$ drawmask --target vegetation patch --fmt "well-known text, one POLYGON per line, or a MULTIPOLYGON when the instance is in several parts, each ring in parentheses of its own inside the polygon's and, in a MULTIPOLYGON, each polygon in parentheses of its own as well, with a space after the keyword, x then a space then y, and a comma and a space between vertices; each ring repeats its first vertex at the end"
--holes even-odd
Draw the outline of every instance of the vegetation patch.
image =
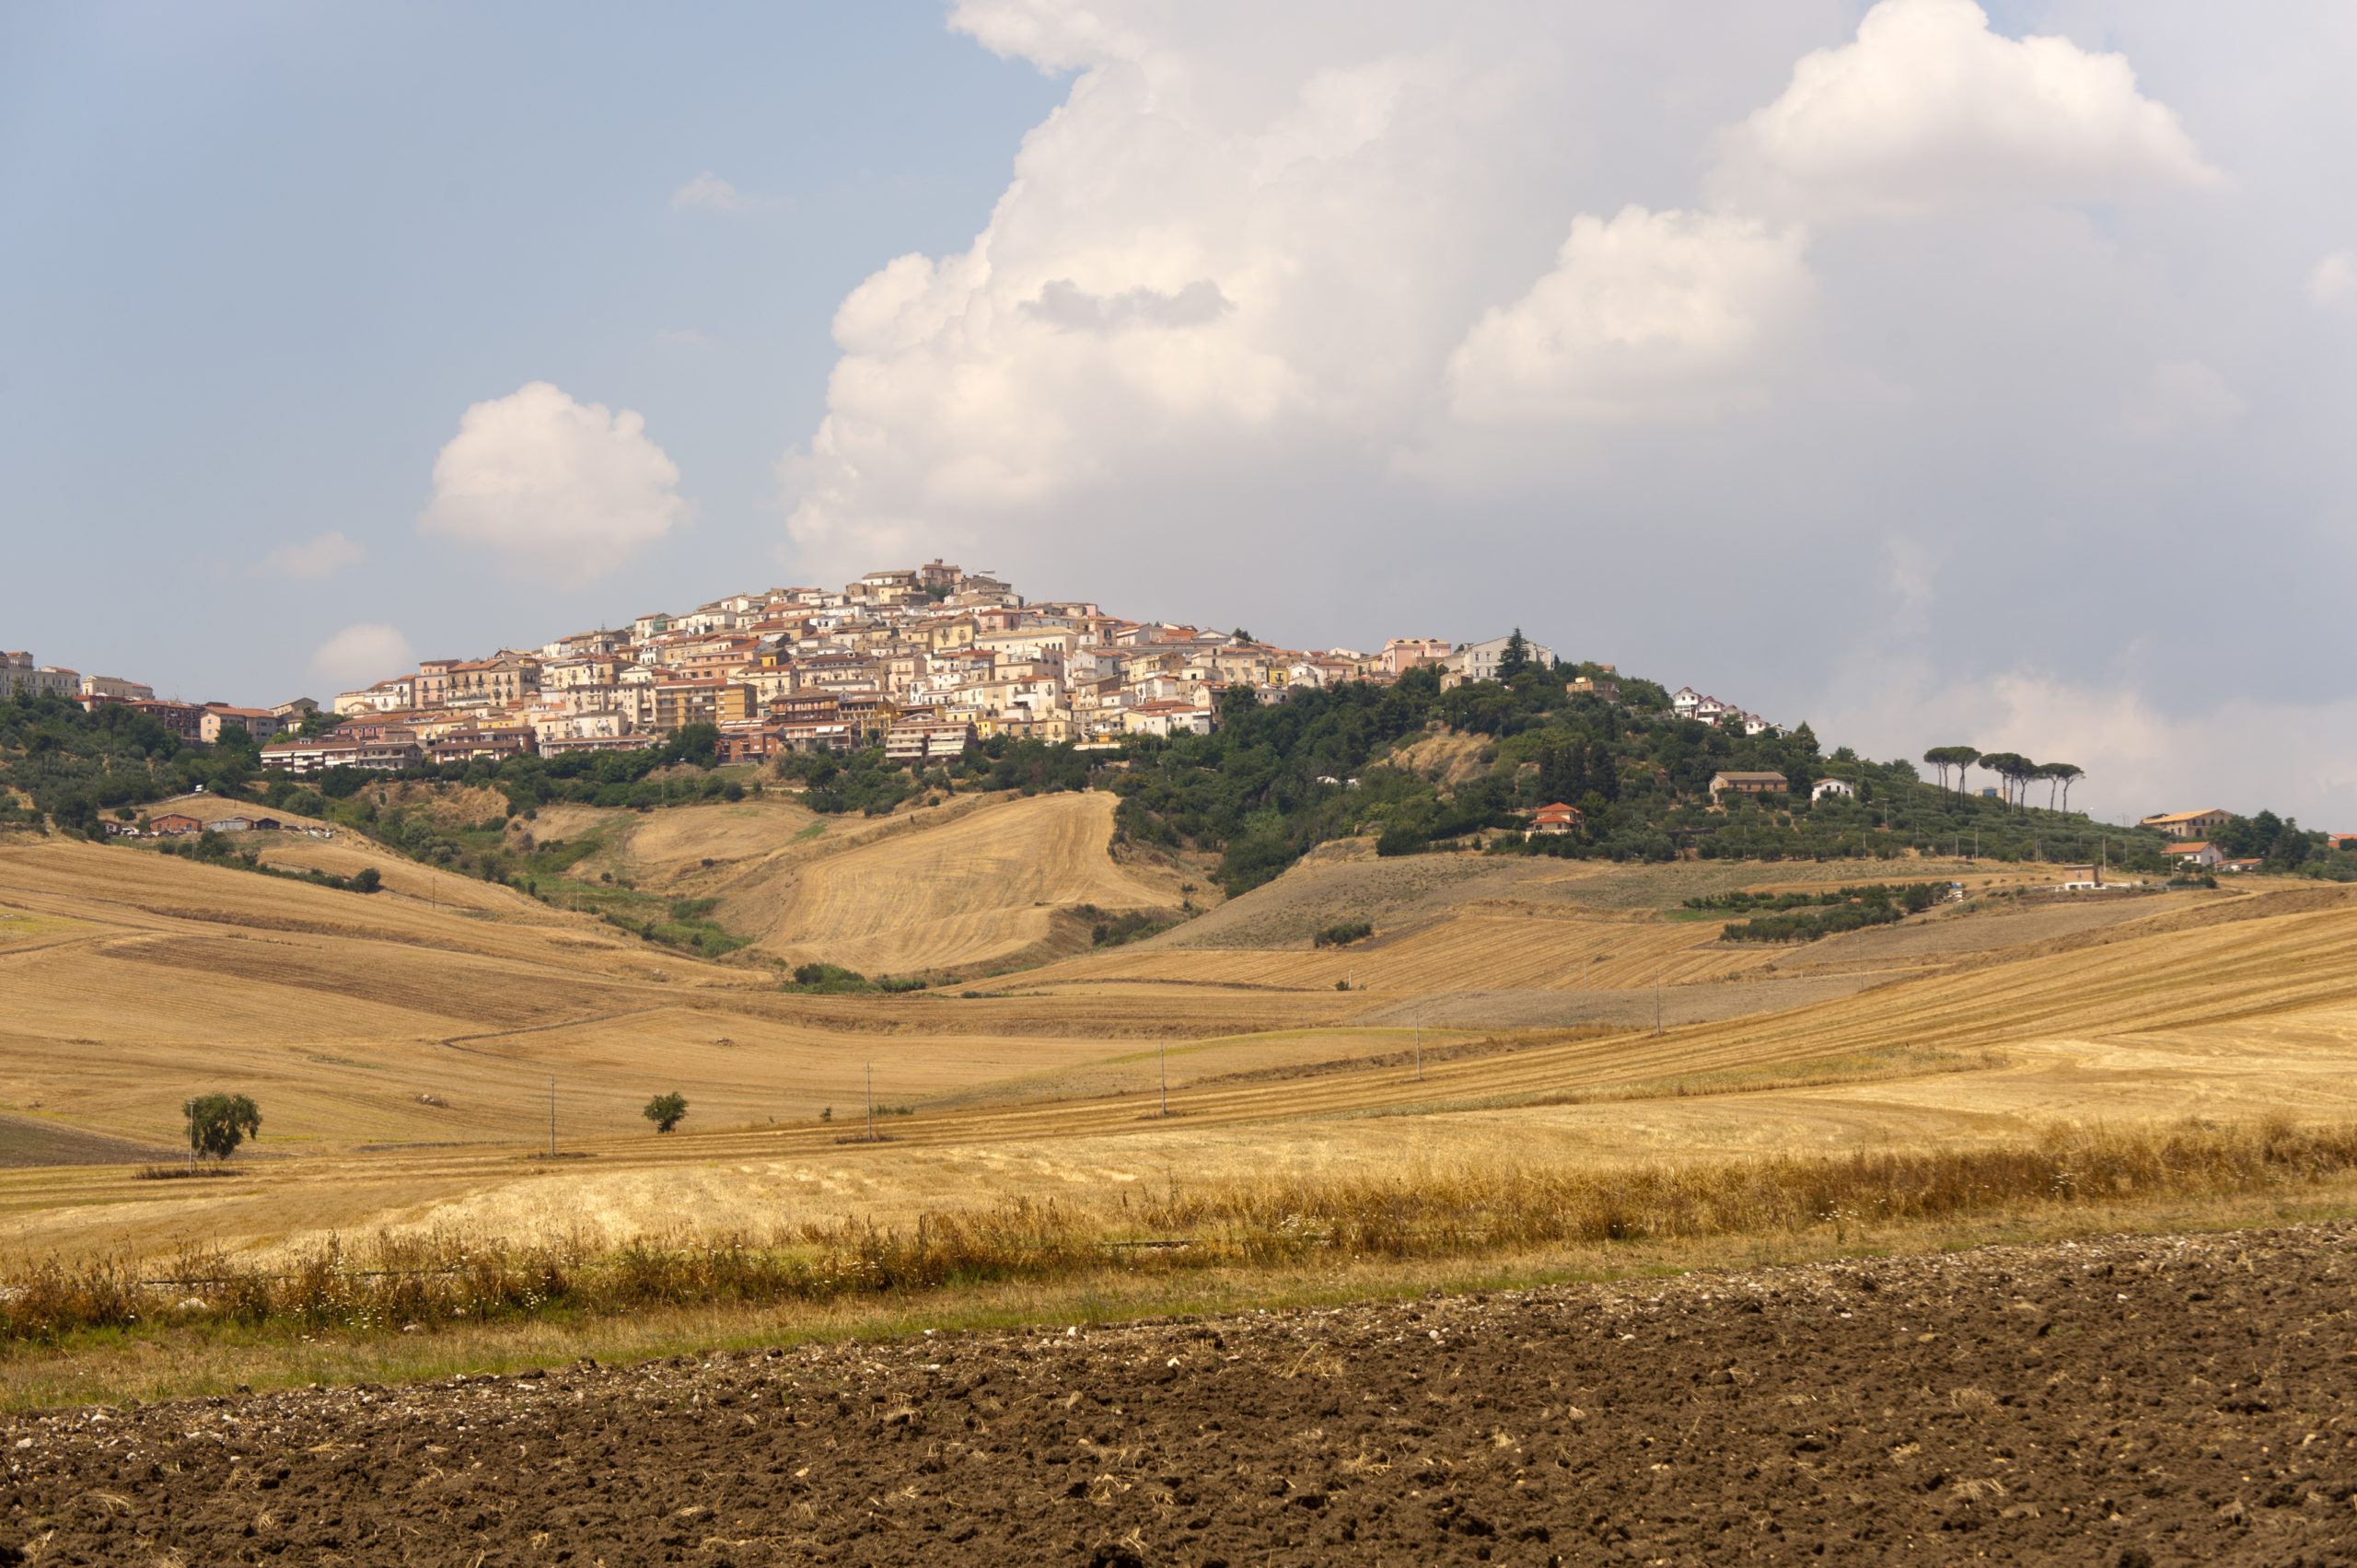
POLYGON ((929 981, 919 976, 869 978, 860 972, 832 964, 814 962, 799 966, 792 971, 792 978, 781 987, 786 992, 817 994, 900 993, 926 989, 929 981))
POLYGON ((1336 923, 1318 931, 1313 937, 1313 946, 1318 947, 1347 946, 1370 936, 1374 931, 1373 923, 1364 921, 1336 923))
POLYGON ((1304 1260, 1471 1258, 1549 1246, 1831 1233, 2034 1209, 2054 1211, 2166 1198, 2292 1197, 2357 1174, 2357 1123, 2302 1128, 2273 1121, 2257 1125, 2186 1124, 2139 1131, 2059 1129, 2033 1141, 2003 1145, 1624 1167, 1507 1161, 1382 1172, 1167 1185, 1108 1210, 1016 1198, 983 1210, 924 1214, 904 1228, 853 1217, 757 1236, 648 1238, 612 1248, 587 1235, 522 1243, 449 1232, 377 1237, 355 1248, 333 1237, 280 1264, 193 1246, 161 1266, 120 1258, 20 1263, 0 1273, 0 1341, 47 1344, 86 1333, 276 1326, 367 1337, 491 1321, 727 1303, 758 1305, 958 1290, 998 1282, 1056 1282, 1102 1274, 1301 1264, 1304 1260))
POLYGON ((1106 911, 1090 902, 1073 906, 1072 914, 1090 925, 1092 945, 1098 947, 1122 945, 1158 934, 1181 923, 1181 918, 1167 912, 1141 910, 1106 911))
MULTIPOLYGON (((1795 911, 1759 916, 1745 922, 1730 923, 1722 931, 1726 941, 1791 943, 1805 942, 1875 925, 1893 923, 1933 907, 1945 890, 1939 883, 1915 882, 1895 887, 1879 884, 1814 896, 1799 894, 1779 895, 1771 907, 1795 911), (1814 912, 1800 912, 1795 906, 1813 903, 1824 906, 1814 912)), ((1726 894, 1721 899, 1743 899, 1749 895, 1726 894)))

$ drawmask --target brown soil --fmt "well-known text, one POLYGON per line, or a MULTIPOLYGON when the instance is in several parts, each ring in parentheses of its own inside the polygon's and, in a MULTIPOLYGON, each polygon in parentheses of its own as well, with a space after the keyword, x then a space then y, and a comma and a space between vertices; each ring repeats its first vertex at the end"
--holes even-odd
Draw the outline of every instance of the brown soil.
POLYGON ((2357 1356, 2351 1348, 2352 1225, 2094 1242, 1066 1331, 1062 1327, 549 1370, 415 1387, 336 1389, 19 1418, 6 1428, 7 1530, 38 1562, 767 1562, 1152 1564, 1713 1562, 2340 1564, 2357 1562, 2357 1356))

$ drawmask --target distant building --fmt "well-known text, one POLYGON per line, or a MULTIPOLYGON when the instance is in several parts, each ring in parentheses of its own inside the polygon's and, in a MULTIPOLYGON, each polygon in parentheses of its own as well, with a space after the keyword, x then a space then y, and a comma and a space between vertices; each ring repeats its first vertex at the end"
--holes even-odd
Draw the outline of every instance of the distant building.
POLYGON ((365 738, 334 733, 315 739, 277 741, 261 749, 261 764, 265 770, 283 770, 296 777, 338 767, 375 772, 397 772, 422 765, 425 752, 407 736, 365 738))
POLYGON ((1582 814, 1578 808, 1560 801, 1539 807, 1533 815, 1533 833, 1565 834, 1578 830, 1582 823, 1582 814))
MULTIPOLYGON (((1511 637, 1497 637, 1483 642, 1467 645, 1442 661, 1446 667, 1470 680, 1494 680, 1510 642, 1511 637)), ((1552 649, 1526 638, 1524 645, 1527 661, 1543 668, 1550 668, 1555 661, 1552 649)))
POLYGON ((2178 839, 2192 839, 2205 836, 2225 827, 2232 815, 2222 808, 2206 808, 2200 810, 2159 814, 2142 819, 2138 825, 2178 839))
POLYGON ((1380 665, 1385 673, 1397 676, 1421 665, 1442 662, 1452 653, 1452 645, 1446 639, 1414 638, 1394 638, 1387 641, 1380 656, 1380 665))
POLYGON ((2169 858, 2181 864, 2214 867, 2220 865, 2224 857, 2213 843, 2203 841, 2174 846, 2165 852, 2169 858))
POLYGON ((227 704, 208 703, 203 707, 200 724, 200 738, 207 744, 217 744, 222 734, 230 727, 241 726, 256 742, 267 741, 286 726, 280 717, 267 709, 233 707, 227 704))
POLYGON ((968 722, 923 721, 897 723, 885 732, 885 749, 888 761, 918 761, 958 758, 976 737, 975 726, 968 722))
POLYGON ((1822 799, 1829 796, 1848 798, 1854 797, 1856 791, 1851 781, 1831 777, 1817 780, 1811 789, 1812 801, 1822 799))
POLYGON ((1715 802, 1724 793, 1755 796, 1787 793, 1789 785, 1785 776, 1779 772, 1723 772, 1713 774, 1709 792, 1715 802))
POLYGON ((19 651, 0 655, 0 698, 20 695, 28 698, 52 695, 69 698, 81 694, 84 679, 77 672, 56 667, 36 667, 31 653, 19 651))

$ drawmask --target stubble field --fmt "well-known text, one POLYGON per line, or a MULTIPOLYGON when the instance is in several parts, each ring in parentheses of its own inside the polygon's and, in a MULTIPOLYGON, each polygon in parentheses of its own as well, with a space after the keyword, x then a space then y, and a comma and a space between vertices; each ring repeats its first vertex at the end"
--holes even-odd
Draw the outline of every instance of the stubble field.
MULTIPOLYGON (((2357 1116, 2357 905, 2329 886, 2044 902, 2007 897, 2027 876, 1927 861, 1877 872, 1968 881, 1969 904, 1795 949, 1720 944, 1715 922, 1678 919, 1684 898, 1736 886, 1840 885, 1819 865, 1632 867, 1455 856, 1320 860, 1164 935, 941 991, 887 996, 787 994, 761 952, 712 965, 509 890, 434 875, 362 844, 296 842, 270 853, 380 862, 389 889, 371 899, 124 849, 54 843, 0 848, 0 1156, 45 1161, 67 1136, 172 1158, 183 1098, 217 1087, 254 1094, 266 1123, 228 1181, 143 1182, 130 1164, 0 1179, 0 1242, 22 1256, 157 1251, 194 1225, 232 1249, 300 1249, 330 1234, 460 1225, 507 1236, 585 1225, 617 1238, 864 1215, 887 1223, 1023 1196, 1112 1204, 1139 1182, 1328 1173, 1521 1156, 1601 1163, 2003 1141, 2055 1122, 2357 1116), (1376 935, 1347 948, 1311 948, 1308 921, 1336 907, 1374 912, 1376 935), (650 1094, 677 1089, 692 1107, 683 1132, 656 1139, 636 1113, 650 1094), (550 1142, 552 1109, 563 1163, 524 1157, 550 1142)), ((1015 942, 1072 903, 1159 896, 1154 876, 1104 854, 1105 796, 1002 801, 870 827, 820 855, 798 806, 613 814, 642 873, 681 886, 790 877, 807 951, 838 962, 901 940, 906 957, 954 926, 1015 942), (902 937, 912 888, 959 912, 902 937)), ((598 823, 546 822, 543 832, 602 831, 598 823)))

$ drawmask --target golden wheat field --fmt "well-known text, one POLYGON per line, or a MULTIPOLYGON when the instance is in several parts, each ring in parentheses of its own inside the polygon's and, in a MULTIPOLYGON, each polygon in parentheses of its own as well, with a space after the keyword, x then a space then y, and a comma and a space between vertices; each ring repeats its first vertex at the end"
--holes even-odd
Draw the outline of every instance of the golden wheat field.
POLYGON ((1070 908, 1176 910, 1179 869, 1112 858, 1108 796, 974 801, 845 824, 782 802, 539 819, 540 835, 607 834, 608 865, 705 897, 757 947, 708 964, 505 889, 436 875, 356 841, 282 840, 268 858, 338 870, 378 865, 388 888, 368 897, 123 848, 47 842, 0 844, 0 1249, 21 1254, 167 1251, 194 1233, 250 1249, 306 1244, 326 1233, 459 1226, 500 1235, 726 1229, 1061 1195, 1109 1202, 1145 1185, 1235 1174, 1283 1180, 1519 1158, 1597 1162, 2002 1141, 2049 1123, 2357 1114, 2357 896, 2308 883, 2071 900, 2019 895, 2035 873, 1905 861, 1875 876, 1964 879, 1974 897, 1925 916, 1795 948, 1733 946, 1678 906, 1695 892, 1842 882, 1817 865, 1625 867, 1433 855, 1379 862, 1341 850, 1148 942, 1093 949, 1070 908), (216 1181, 145 1180, 139 1166, 175 1159, 183 1098, 216 1089, 250 1093, 264 1109, 262 1132, 216 1181), (881 974, 1004 960, 1010 971, 908 994, 810 995, 782 990, 774 959, 807 957, 881 974), (1309 935, 1335 911, 1371 913, 1375 935, 1345 947, 1313 947, 1309 935), (674 1089, 691 1106, 681 1132, 656 1136, 638 1108, 674 1089))

